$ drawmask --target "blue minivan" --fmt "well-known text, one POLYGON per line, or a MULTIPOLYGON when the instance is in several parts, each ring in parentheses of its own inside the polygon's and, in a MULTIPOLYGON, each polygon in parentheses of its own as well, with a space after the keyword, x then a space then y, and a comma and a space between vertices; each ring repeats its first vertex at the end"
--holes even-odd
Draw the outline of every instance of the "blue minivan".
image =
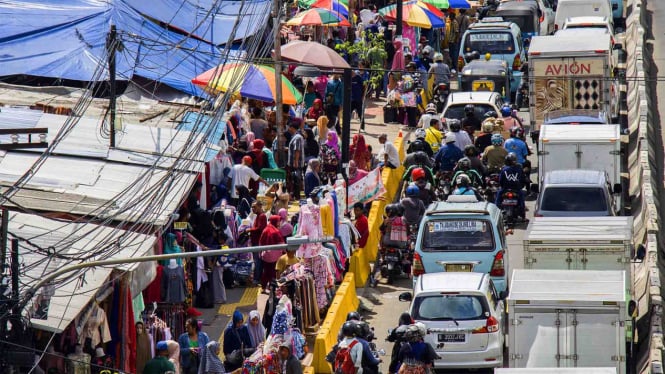
POLYGON ((417 239, 412 270, 414 278, 425 273, 448 272, 472 272, 489 273, 498 291, 506 290, 508 286, 508 251, 501 211, 495 204, 487 202, 478 202, 474 196, 459 196, 453 195, 445 202, 436 202, 429 206, 421 222, 417 239))
POLYGON ((522 75, 521 68, 522 63, 526 62, 526 54, 522 38, 522 32, 516 23, 504 21, 502 17, 487 17, 482 20, 471 24, 460 40, 460 47, 457 64, 458 71, 462 71, 463 67, 469 62, 466 58, 470 52, 478 52, 481 57, 489 53, 491 59, 505 61, 508 67, 512 68, 511 83, 511 94, 515 93, 520 84, 522 75))

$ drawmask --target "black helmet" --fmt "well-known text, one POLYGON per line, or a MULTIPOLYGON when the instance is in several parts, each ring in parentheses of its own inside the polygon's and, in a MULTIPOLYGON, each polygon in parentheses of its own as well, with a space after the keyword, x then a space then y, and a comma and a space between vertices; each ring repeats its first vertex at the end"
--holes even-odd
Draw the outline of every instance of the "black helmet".
POLYGON ((505 157, 505 165, 507 166, 511 166, 517 163, 517 157, 515 153, 511 152, 505 157))
POLYGON ((473 157, 478 155, 479 154, 478 149, 474 146, 476 145, 469 144, 467 145, 466 145, 464 149, 464 153, 466 156, 473 157))
POLYGON ((395 204, 396 206, 396 216, 403 216, 405 212, 405 209, 403 205, 399 204, 395 204))
POLYGON ((493 110, 489 110, 484 114, 484 118, 498 118, 498 117, 497 113, 493 110))
POLYGON ((459 169, 466 171, 470 169, 471 167, 471 162, 469 158, 468 157, 464 157, 458 161, 458 165, 459 169))
POLYGON ((452 120, 447 121, 449 127, 452 132, 459 132, 461 129, 461 123, 459 120, 455 119, 450 119, 452 120))
POLYGON ((464 106, 464 111, 466 115, 469 115, 474 113, 474 108, 475 108, 473 104, 468 104, 464 106))
MULTIPOLYGON (((395 210, 394 204, 387 204, 385 207, 385 212, 386 216, 390 217, 394 216, 395 210)), ((347 316, 347 321, 348 321, 351 315, 355 313, 356 314, 358 313, 356 312, 350 312, 347 316)))
MULTIPOLYGON (((347 314, 346 322, 347 321, 352 321, 350 320, 360 321, 361 319, 361 317, 358 312, 354 311, 352 311, 347 314)), ((393 205, 395 204, 391 204, 389 205, 393 205)))
POLYGON ((342 334, 346 337, 348 337, 355 336, 357 331, 356 325, 357 324, 352 321, 348 321, 343 324, 342 329, 342 334))

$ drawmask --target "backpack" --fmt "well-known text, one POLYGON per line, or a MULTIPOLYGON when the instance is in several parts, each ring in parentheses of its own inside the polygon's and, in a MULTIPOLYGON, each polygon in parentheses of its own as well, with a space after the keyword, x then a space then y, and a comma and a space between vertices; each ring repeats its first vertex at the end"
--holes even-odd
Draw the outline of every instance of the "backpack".
POLYGON ((358 342, 357 340, 353 340, 348 346, 343 348, 339 348, 335 356, 335 359, 333 364, 334 372, 336 374, 351 374, 356 373, 356 369, 353 360, 351 356, 351 350, 358 342))

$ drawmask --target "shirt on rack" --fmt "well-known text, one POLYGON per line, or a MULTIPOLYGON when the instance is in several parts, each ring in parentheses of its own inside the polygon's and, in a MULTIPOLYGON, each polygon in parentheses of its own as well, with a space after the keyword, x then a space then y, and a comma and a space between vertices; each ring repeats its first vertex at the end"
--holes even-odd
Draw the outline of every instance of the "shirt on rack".
POLYGON ((96 305, 93 305, 93 309, 89 317, 85 323, 85 326, 79 337, 79 343, 83 344, 86 338, 91 338, 91 347, 95 347, 101 343, 105 343, 111 340, 111 335, 105 311, 96 305))
MULTIPOLYGON (((318 239, 323 236, 322 232, 320 215, 320 211, 318 206, 308 204, 301 207, 301 211, 298 226, 298 236, 308 236, 309 239, 318 239)), ((319 255, 321 248, 321 243, 308 243, 300 246, 297 252, 297 256, 301 258, 311 258, 319 255)))
POLYGON ((185 301, 185 276, 183 266, 178 266, 174 268, 167 267, 163 267, 162 286, 163 301, 170 303, 181 303, 185 301))

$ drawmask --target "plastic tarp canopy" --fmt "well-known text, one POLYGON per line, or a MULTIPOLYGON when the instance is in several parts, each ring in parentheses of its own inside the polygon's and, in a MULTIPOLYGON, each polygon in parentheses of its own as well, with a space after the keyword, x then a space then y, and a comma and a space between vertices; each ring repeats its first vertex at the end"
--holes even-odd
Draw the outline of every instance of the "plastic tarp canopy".
MULTIPOLYGON (((198 133, 206 134, 207 144, 219 144, 221 138, 226 133, 225 139, 232 139, 232 137, 227 129, 226 121, 222 120, 215 120, 215 118, 208 115, 196 113, 197 112, 188 111, 183 117, 180 123, 177 127, 179 130, 194 131, 198 133)), ((219 148, 208 147, 204 159, 205 163, 211 161, 219 152, 219 148)))
MULTIPOLYGON (((0 63, 2 76, 19 74, 84 81, 100 81, 108 79, 108 71, 95 75, 99 65, 106 66, 106 38, 112 24, 116 25, 123 48, 116 56, 116 78, 122 80, 128 80, 137 75, 160 82, 187 93, 200 96, 202 91, 191 83, 192 78, 221 63, 224 53, 211 43, 170 31, 137 11, 128 2, 139 3, 139 1, 121 0, 33 0, 27 1, 10 0, 0 2, 0 16, 5 24, 0 30, 0 63)), ((244 7, 219 6, 216 10, 225 10, 225 27, 218 27, 217 22, 200 22, 207 12, 201 15, 202 8, 192 6, 168 9, 173 20, 198 22, 200 31, 217 28, 214 34, 218 41, 224 39, 224 29, 227 41, 233 24, 229 19, 235 20, 239 14, 257 7, 252 1, 246 1, 244 7)), ((173 0, 148 1, 152 10, 162 10, 161 14, 151 14, 150 17, 169 15, 165 9, 173 5, 173 0)), ((233 39, 244 36, 242 26, 236 33, 233 39)), ((244 16, 243 21, 250 20, 252 16, 244 16)))

